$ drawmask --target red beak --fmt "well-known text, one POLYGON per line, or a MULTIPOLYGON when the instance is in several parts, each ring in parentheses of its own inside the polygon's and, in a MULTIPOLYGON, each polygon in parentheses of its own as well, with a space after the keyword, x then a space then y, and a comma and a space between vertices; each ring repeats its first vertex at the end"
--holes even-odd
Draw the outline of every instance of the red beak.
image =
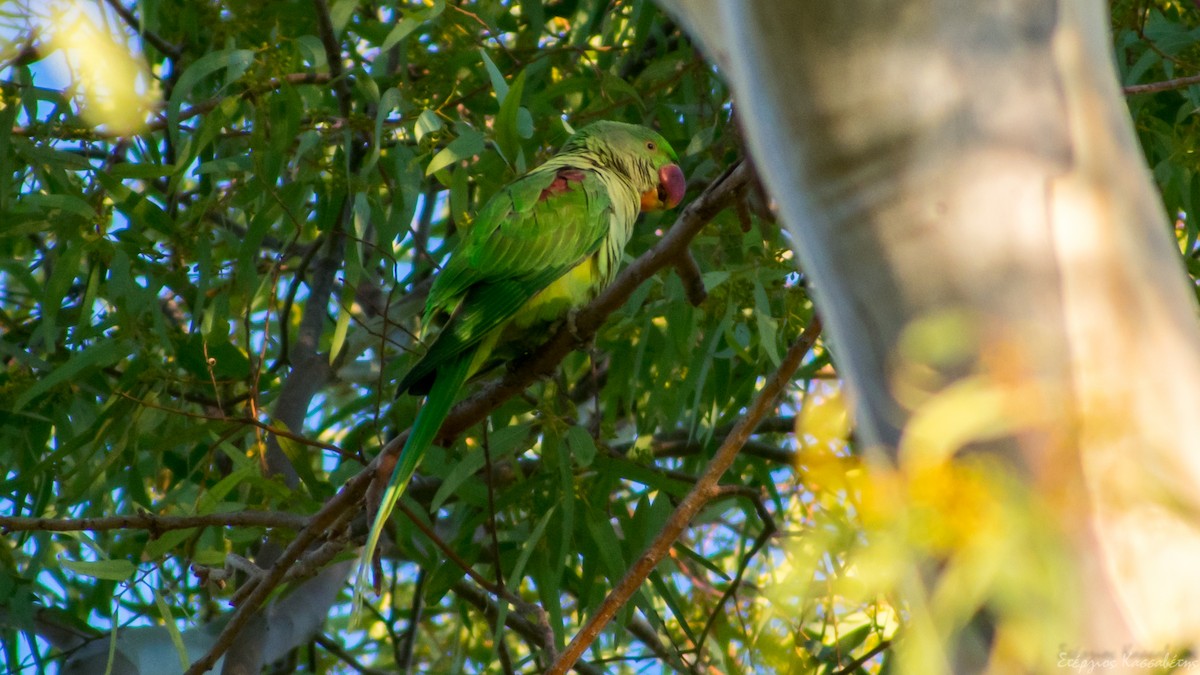
POLYGON ((682 170, 676 164, 668 164, 659 169, 659 183, 654 190, 647 191, 641 195, 641 211, 653 211, 673 208, 681 202, 686 190, 686 182, 682 170))

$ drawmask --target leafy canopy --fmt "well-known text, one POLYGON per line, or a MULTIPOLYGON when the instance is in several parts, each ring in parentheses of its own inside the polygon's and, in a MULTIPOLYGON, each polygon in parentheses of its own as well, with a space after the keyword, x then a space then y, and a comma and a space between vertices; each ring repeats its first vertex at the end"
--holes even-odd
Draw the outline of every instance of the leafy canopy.
MULTIPOLYGON (((602 118, 652 125, 677 149, 694 198, 742 155, 728 90, 678 27, 646 0, 360 2, 356 0, 83 2, 20 0, 0 8, 0 515, 55 518, 210 515, 226 527, 128 524, 60 533, 40 526, 11 532, 0 543, 1 640, 7 672, 33 672, 57 658, 44 640, 27 639, 39 608, 54 608, 57 621, 96 629, 168 623, 184 632, 227 610, 231 591, 192 573, 286 545, 296 533, 284 515, 315 513, 415 416, 416 398, 391 399, 395 383, 410 366, 427 284, 488 196, 550 154, 572 129, 602 118)), ((559 650, 646 546, 813 314, 804 281, 762 195, 751 189, 713 219, 690 244, 708 297, 695 307, 679 275, 668 269, 645 281, 604 324, 592 349, 570 354, 556 371, 429 456, 393 525, 396 545, 385 554, 386 587, 359 627, 338 604, 323 629, 342 649, 315 648, 302 669, 349 672, 345 660, 390 670, 411 646, 414 671, 427 672, 529 671, 547 647, 506 617, 521 610, 499 601, 497 587, 542 608, 559 650)), ((902 613, 885 597, 854 588, 849 560, 863 544, 863 490, 829 353, 818 344, 773 417, 764 422, 723 480, 733 488, 704 510, 588 655, 614 673, 700 662, 722 672, 832 672, 863 659, 877 673, 902 613)), ((1200 86, 1131 95, 1131 110, 1193 274, 1198 271, 1194 210, 1200 183, 1192 164, 1200 86)), ((1114 37, 1125 85, 1200 73, 1193 5, 1163 1, 1113 3, 1114 37)), ((626 253, 631 260, 655 245, 678 212, 644 216, 626 253)), ((367 528, 362 516, 326 536, 347 560, 367 528)), ((930 546, 944 556, 972 525, 948 522, 930 546)))

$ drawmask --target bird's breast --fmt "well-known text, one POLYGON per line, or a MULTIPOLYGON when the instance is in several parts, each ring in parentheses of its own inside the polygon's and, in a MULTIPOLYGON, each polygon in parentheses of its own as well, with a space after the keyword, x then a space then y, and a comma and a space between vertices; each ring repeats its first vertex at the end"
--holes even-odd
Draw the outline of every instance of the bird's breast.
POLYGON ((534 296, 517 312, 512 321, 515 328, 524 329, 541 326, 561 319, 567 312, 584 304, 592 299, 602 284, 596 256, 590 256, 581 263, 560 277, 534 296))

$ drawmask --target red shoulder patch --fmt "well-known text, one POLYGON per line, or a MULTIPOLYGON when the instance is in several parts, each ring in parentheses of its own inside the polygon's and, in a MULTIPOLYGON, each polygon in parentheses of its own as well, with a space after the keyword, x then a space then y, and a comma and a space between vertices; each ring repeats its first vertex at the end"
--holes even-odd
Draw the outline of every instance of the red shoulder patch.
POLYGON ((572 183, 581 183, 586 176, 582 170, 571 168, 562 168, 557 171, 556 176, 548 187, 544 188, 539 196, 539 201, 544 201, 552 196, 564 193, 572 189, 572 183))

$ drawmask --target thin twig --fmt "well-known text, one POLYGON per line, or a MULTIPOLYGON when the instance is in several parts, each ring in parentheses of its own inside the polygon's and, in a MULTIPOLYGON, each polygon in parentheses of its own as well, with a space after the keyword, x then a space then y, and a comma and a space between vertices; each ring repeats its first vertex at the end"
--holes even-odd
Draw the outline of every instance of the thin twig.
POLYGON ((397 646, 396 662, 398 667, 405 673, 411 673, 415 650, 415 644, 420 626, 420 621, 424 603, 424 589, 429 573, 421 567, 415 582, 411 599, 408 625, 400 641, 393 641, 397 646))
POLYGON ((281 437, 287 438, 303 445, 326 450, 336 453, 344 459, 358 461, 358 457, 353 453, 347 451, 336 445, 311 439, 278 426, 271 425, 250 417, 233 417, 202 414, 165 406, 140 399, 124 392, 119 391, 115 394, 146 407, 156 409, 189 418, 238 425, 255 427, 281 437))
POLYGON ((1130 95, 1159 92, 1182 88, 1200 83, 1200 75, 1194 75, 1169 80, 1145 84, 1124 86, 1122 91, 1126 95, 1130 95))
POLYGON ((486 526, 490 534, 494 570, 497 588, 506 589, 497 530, 494 488, 494 475, 487 423, 482 426, 482 449, 484 454, 488 505, 488 511, 486 526))
POLYGON ((145 41, 153 46, 165 55, 175 60, 180 58, 182 51, 179 47, 170 43, 150 30, 145 29, 141 21, 131 11, 120 4, 119 0, 106 0, 106 2, 119 17, 142 37, 145 41))
POLYGON ((718 617, 723 614, 725 603, 731 598, 735 596, 742 583, 750 562, 757 554, 763 550, 772 536, 778 531, 774 520, 763 503, 758 493, 736 486, 726 486, 725 491, 745 497, 750 500, 763 524, 763 528, 751 547, 742 558, 735 576, 718 601, 705 624, 696 642, 697 650, 702 650, 705 642, 718 617))
POLYGON ((393 671, 378 669, 366 666, 358 662, 355 656, 343 648, 338 641, 320 633, 313 637, 315 642, 340 660, 355 671, 364 675, 387 675, 393 671))
POLYGON ((0 532, 23 531, 56 531, 60 532, 83 531, 144 530, 155 533, 200 527, 262 527, 300 530, 308 524, 308 517, 289 513, 270 511, 239 511, 233 512, 178 516, 167 516, 145 513, 87 518, 62 519, 33 517, 0 516, 0 532))
MULTIPOLYGON (((463 580, 456 582, 452 589, 456 595, 476 607, 490 620, 495 621, 499 614, 499 609, 491 599, 478 588, 463 580)), ((538 627, 519 614, 513 613, 508 613, 505 618, 505 625, 516 632, 532 645, 544 648, 547 646, 542 643, 542 635, 538 627)), ((603 675, 603 670, 591 664, 585 663, 577 663, 572 667, 582 675, 603 675)))
POLYGON ((623 627, 644 645, 660 660, 675 671, 687 675, 696 675, 699 671, 685 662, 682 658, 682 654, 668 650, 661 640, 659 634, 647 621, 636 616, 632 616, 623 627))
POLYGON ((645 553, 638 559, 547 672, 548 675, 563 675, 595 640, 614 615, 625 605, 663 558, 699 510, 720 492, 718 481, 733 462, 737 454, 761 419, 776 405, 776 399, 784 390, 794 372, 815 343, 821 329, 819 319, 814 317, 799 339, 793 344, 776 372, 769 378, 744 416, 726 438, 695 486, 681 502, 645 553))
POLYGON ((475 13, 468 11, 449 2, 446 7, 473 19, 484 29, 487 38, 493 40, 518 67, 524 65, 509 49, 500 38, 496 35, 496 31, 475 13))
POLYGON ((518 597, 510 593, 502 586, 496 585, 477 571, 440 537, 422 520, 402 502, 398 502, 396 508, 405 514, 417 529, 421 531, 442 553, 446 555, 448 560, 457 566, 468 576, 491 594, 502 598, 519 609, 525 608, 526 603, 518 597))

